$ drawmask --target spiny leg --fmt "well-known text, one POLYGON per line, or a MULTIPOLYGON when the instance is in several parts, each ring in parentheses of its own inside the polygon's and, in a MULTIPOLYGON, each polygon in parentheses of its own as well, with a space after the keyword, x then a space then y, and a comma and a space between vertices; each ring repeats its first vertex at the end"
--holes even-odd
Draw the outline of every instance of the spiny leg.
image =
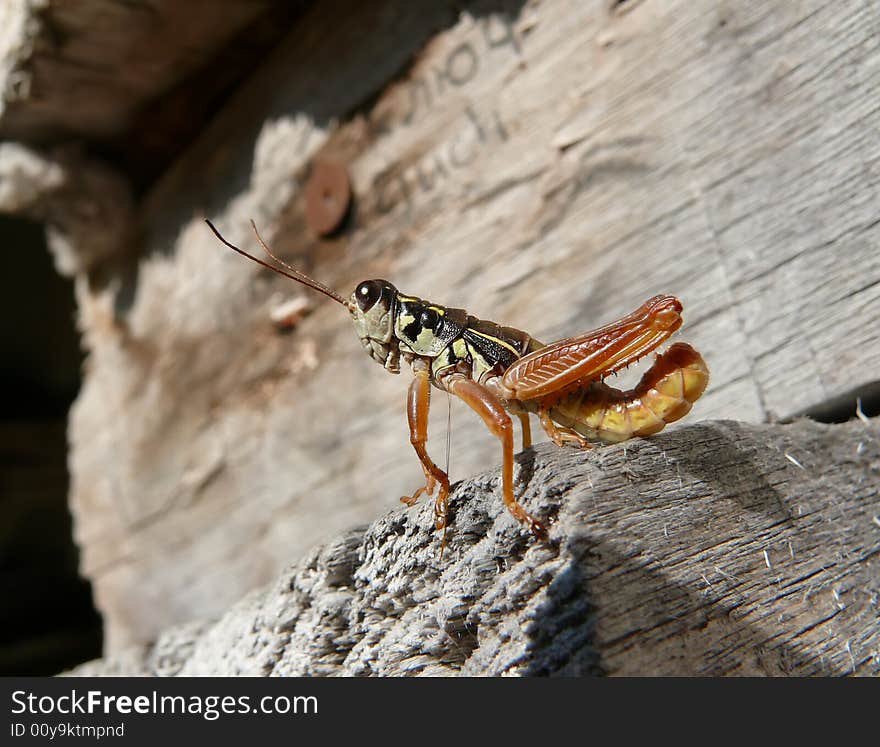
POLYGON ((527 525, 534 534, 542 538, 546 538, 546 530, 541 522, 527 512, 515 499, 513 488, 514 445, 513 438, 513 424, 500 399, 490 391, 467 378, 455 376, 451 378, 447 386, 450 391, 461 399, 482 418, 489 430, 501 440, 503 453, 502 480, 504 502, 509 511, 515 519, 527 525))
POLYGON ((519 413, 518 417, 520 421, 522 430, 522 448, 526 449, 530 448, 532 444, 530 422, 528 413, 519 413))
POLYGON ((419 367, 414 372, 414 377, 409 388, 407 404, 407 412, 411 443, 417 454, 425 474, 426 484, 412 495, 402 497, 401 501, 412 506, 425 491, 430 495, 438 483, 440 487, 434 506, 435 528, 445 530, 448 506, 449 480, 447 474, 434 464, 426 450, 428 418, 430 403, 430 377, 426 368, 419 367))
POLYGON ((593 447, 581 434, 570 428, 556 424, 551 418, 549 408, 542 406, 539 410, 539 415, 542 426, 547 434, 556 445, 561 447, 566 443, 574 443, 579 447, 585 449, 589 449, 593 447))

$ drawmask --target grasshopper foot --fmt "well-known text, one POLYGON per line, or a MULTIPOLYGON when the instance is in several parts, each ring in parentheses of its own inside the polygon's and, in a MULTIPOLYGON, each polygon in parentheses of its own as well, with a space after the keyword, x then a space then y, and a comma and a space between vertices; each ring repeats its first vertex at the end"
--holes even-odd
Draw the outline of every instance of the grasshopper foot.
POLYGON ((543 523, 529 513, 518 503, 515 503, 508 507, 513 517, 528 528, 536 538, 545 541, 548 539, 548 533, 546 528, 543 523))
POLYGON ((437 482, 433 475, 428 474, 426 477, 426 484, 410 496, 401 496, 400 501, 408 506, 414 505, 422 494, 432 495, 437 482))

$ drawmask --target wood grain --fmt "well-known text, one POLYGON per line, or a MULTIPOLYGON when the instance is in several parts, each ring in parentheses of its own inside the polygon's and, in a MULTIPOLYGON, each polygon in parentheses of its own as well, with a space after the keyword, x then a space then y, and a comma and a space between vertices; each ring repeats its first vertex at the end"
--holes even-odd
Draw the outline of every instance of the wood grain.
POLYGON ((710 421, 663 433, 651 440, 587 453, 544 444, 519 456, 518 470, 526 507, 551 523, 549 542, 536 542, 502 507, 498 474, 490 471, 458 484, 453 491, 449 546, 441 559, 429 502, 387 514, 367 527, 344 533, 310 551, 266 588, 250 595, 219 618, 169 630, 156 643, 80 667, 74 674, 245 675, 863 675, 880 675, 880 629, 877 625, 880 574, 880 422, 825 426, 802 420, 785 427, 710 421))
MULTIPOLYGON (((363 277, 386 277, 405 291, 525 330, 545 341, 577 334, 615 319, 657 293, 672 293, 684 301, 683 338, 700 350, 711 369, 711 385, 685 422, 718 417, 750 422, 793 417, 867 389, 880 371, 880 223, 877 218, 880 153, 876 91, 880 82, 880 25, 875 5, 863 2, 647 2, 614 7, 603 0, 500 0, 472 4, 356 3, 338 0, 310 5, 280 44, 138 205, 136 260, 103 282, 79 282, 80 318, 89 355, 87 380, 71 418, 73 505, 85 566, 107 621, 109 649, 149 639, 168 624, 219 612, 315 542, 375 516, 419 484, 421 472, 409 448, 404 413, 406 381, 387 376, 364 356, 346 317, 320 299, 291 335, 276 331, 271 310, 301 292, 220 247, 200 221, 211 216, 232 241, 252 246, 247 220, 253 217, 283 257, 346 294, 363 277), (302 196, 314 158, 342 159, 354 184, 356 208, 347 230, 330 240, 315 240, 305 222, 302 196)), ((498 446, 476 419, 455 410, 451 475, 460 478, 499 464, 498 446)), ((429 451, 442 455, 446 402, 436 396, 429 451)))
POLYGON ((127 176, 140 193, 198 133, 228 94, 248 74, 310 1, 278 2, 271 0, 214 0, 119 2, 112 0, 4 0, 0 10, 0 137, 45 148, 74 140, 87 143, 92 155, 100 154, 127 176))

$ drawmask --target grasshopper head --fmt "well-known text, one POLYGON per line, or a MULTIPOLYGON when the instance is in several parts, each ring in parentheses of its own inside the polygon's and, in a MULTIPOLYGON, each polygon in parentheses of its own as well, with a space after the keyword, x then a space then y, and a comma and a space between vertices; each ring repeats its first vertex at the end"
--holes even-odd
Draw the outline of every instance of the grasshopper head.
POLYGON ((398 291, 390 282, 380 279, 362 281, 349 298, 348 307, 352 315, 357 333, 364 347, 373 359, 381 363, 389 370, 396 373, 398 368, 396 349, 392 342, 398 291))

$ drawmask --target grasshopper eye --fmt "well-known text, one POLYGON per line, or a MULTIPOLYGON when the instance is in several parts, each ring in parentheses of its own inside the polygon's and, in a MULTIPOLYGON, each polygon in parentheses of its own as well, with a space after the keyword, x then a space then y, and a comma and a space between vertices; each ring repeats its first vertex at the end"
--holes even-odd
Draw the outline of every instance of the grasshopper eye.
POLYGON ((433 330, 438 326, 439 320, 439 314, 434 310, 429 308, 422 311, 419 321, 423 329, 433 330))
POLYGON ((360 283, 356 290, 355 295, 356 301, 361 311, 365 312, 374 306, 379 299, 382 293, 382 287, 378 282, 371 280, 360 283))

